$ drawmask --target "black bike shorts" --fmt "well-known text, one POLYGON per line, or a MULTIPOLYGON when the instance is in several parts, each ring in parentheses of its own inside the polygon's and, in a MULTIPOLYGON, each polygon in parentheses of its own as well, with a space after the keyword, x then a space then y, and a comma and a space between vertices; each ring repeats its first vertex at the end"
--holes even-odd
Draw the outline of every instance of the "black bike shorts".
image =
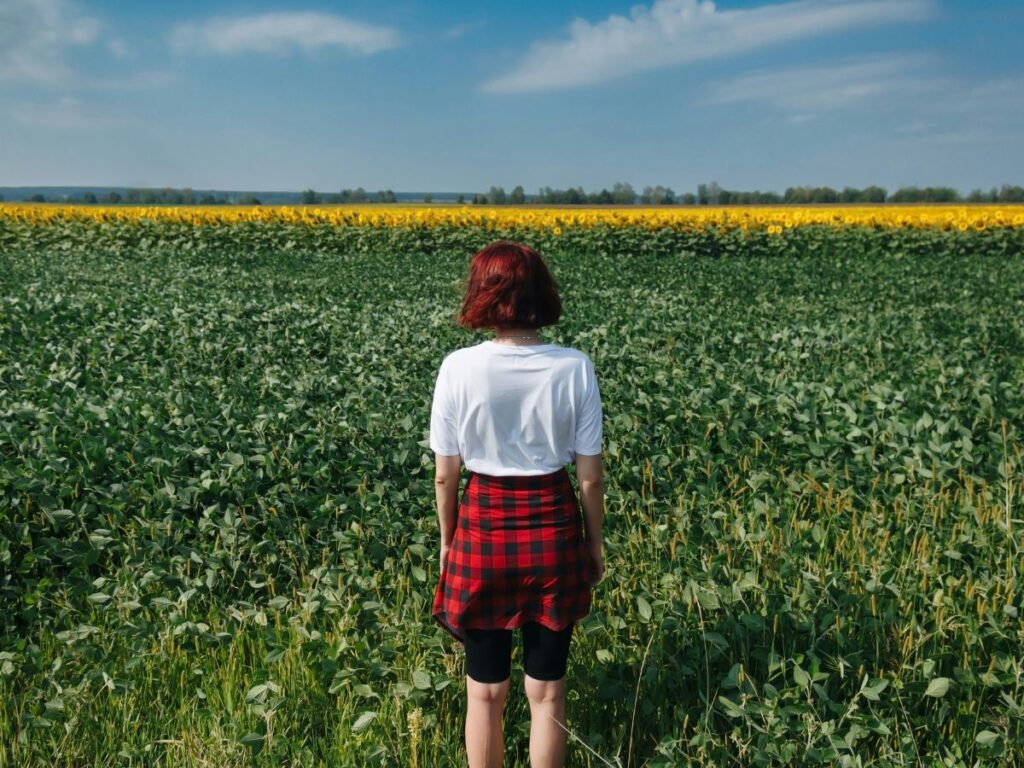
MULTIPOLYGON (((558 680, 565 675, 569 648, 575 621, 560 631, 555 631, 535 622, 528 622, 521 627, 524 672, 534 679, 548 681, 558 680)), ((473 629, 465 629, 466 672, 476 682, 497 683, 509 679, 511 668, 512 629, 473 629)))

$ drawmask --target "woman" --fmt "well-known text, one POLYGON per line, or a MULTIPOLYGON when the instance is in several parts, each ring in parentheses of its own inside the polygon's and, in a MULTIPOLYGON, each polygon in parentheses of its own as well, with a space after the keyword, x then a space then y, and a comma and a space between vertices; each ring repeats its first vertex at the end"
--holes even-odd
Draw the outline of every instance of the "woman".
POLYGON ((602 406, 593 364, 584 352, 541 341, 536 329, 558 322, 562 308, 556 286, 539 254, 525 245, 499 240, 473 255, 459 323, 470 329, 493 329, 496 338, 453 351, 444 358, 438 374, 432 404, 429 442, 436 460, 436 497, 441 536, 440 573, 431 615, 465 648, 467 676, 466 748, 470 768, 500 767, 503 753, 502 712, 509 686, 512 633, 521 629, 525 692, 531 709, 530 766, 563 766, 567 733, 564 727, 565 671, 573 626, 590 611, 591 587, 602 578, 604 569, 601 532, 603 515, 602 406), (565 465, 574 461, 584 519, 565 465), (458 496, 461 463, 470 474, 460 502, 458 496))

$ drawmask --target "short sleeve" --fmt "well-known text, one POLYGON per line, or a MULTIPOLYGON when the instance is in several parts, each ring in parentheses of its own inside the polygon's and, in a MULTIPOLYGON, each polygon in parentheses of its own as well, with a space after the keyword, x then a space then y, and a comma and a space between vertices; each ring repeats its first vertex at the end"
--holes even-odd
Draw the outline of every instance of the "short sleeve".
POLYGON ((429 444, 431 449, 437 454, 449 456, 459 454, 456 415, 454 409, 454 399, 450 384, 449 369, 445 360, 441 365, 435 384, 431 411, 429 444))
POLYGON ((602 453, 602 404, 596 375, 592 361, 587 357, 584 367, 584 386, 576 422, 575 453, 581 455, 598 455, 602 453))

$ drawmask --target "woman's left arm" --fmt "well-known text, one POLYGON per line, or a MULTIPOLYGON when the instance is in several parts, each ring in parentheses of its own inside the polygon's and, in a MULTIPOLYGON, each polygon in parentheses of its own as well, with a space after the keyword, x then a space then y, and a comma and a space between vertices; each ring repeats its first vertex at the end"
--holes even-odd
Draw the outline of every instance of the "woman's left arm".
POLYGON ((443 455, 435 453, 435 492, 440 531, 441 547, 440 562, 442 567, 454 537, 458 505, 458 494, 462 462, 460 454, 450 455, 443 455))

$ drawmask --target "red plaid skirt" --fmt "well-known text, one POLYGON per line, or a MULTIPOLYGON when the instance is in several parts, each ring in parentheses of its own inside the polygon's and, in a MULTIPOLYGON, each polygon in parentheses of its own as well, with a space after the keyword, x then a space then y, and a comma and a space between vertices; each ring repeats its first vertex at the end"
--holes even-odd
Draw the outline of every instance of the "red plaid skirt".
POLYGON ((493 476, 471 472, 459 505, 455 534, 435 592, 432 615, 458 642, 464 642, 463 630, 467 628, 513 629, 533 620, 553 630, 560 630, 589 613, 591 602, 590 580, 591 569, 584 542, 584 530, 578 500, 567 471, 563 468, 551 474, 527 476, 493 476))

